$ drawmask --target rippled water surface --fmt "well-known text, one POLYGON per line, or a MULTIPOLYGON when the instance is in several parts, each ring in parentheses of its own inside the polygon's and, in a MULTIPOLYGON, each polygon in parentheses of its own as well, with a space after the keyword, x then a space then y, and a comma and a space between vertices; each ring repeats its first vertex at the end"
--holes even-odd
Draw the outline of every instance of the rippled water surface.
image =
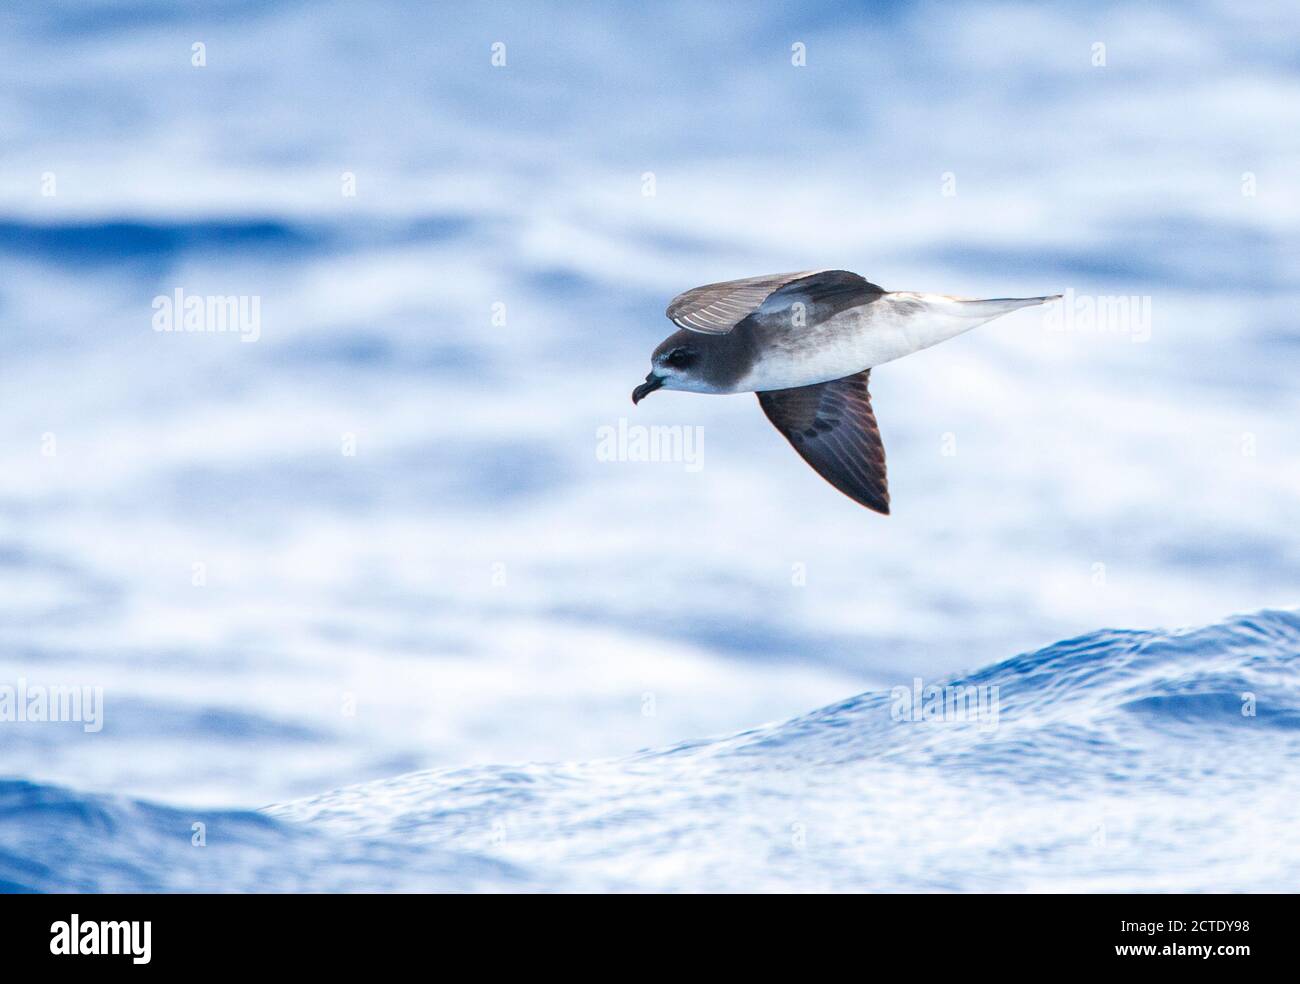
POLYGON ((13 889, 502 888, 1235 888, 1294 887, 1295 615, 1300 586, 1300 331, 1295 327, 1300 119, 1296 16, 1277 5, 922 5, 668 8, 141 2, 9 5, 0 22, 0 687, 90 687, 103 695, 103 724, 0 721, 0 882, 13 889), (783 269, 849 267, 890 289, 1132 298, 1150 320, 1103 329, 1023 311, 873 373, 873 401, 888 453, 893 516, 867 514, 803 466, 749 398, 660 393, 632 408, 671 295, 698 283, 783 269), (998 686, 998 724, 894 721, 891 692, 916 682, 998 686), (257 298, 257 335, 154 331, 155 301, 176 294, 257 298), (597 435, 622 424, 700 428, 697 460, 600 460, 597 435))
POLYGON ((15 890, 708 890, 723 886, 741 890, 1024 891, 1287 891, 1300 875, 1300 839, 1290 821, 1300 788, 1294 764, 1300 745, 1300 618, 1293 612, 1267 612, 1180 634, 1100 631, 937 684, 994 694, 997 713, 957 719, 900 713, 905 692, 868 693, 765 728, 587 763, 490 766, 410 773, 254 812, 193 811, 21 782, 0 784, 1 884, 15 890), (204 844, 196 847, 193 825, 202 824, 204 844))

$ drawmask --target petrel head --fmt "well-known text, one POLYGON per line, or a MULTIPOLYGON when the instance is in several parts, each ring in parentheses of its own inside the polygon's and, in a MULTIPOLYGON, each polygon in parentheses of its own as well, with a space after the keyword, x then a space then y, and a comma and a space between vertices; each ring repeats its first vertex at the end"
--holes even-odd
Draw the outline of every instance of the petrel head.
POLYGON ((700 342, 690 338, 690 333, 682 331, 671 336, 658 346, 652 356, 652 369, 644 382, 636 387, 632 394, 634 405, 651 392, 661 388, 688 390, 700 390, 702 383, 698 376, 703 354, 700 342))

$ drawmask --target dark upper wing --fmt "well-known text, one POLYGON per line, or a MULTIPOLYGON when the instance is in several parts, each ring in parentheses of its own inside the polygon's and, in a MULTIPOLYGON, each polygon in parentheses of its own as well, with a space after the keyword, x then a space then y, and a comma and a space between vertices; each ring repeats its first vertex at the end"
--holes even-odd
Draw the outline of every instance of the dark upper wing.
POLYGON ((769 419, 808 464, 837 489, 867 508, 885 514, 889 514, 889 498, 886 477, 885 452, 871 406, 868 390, 869 369, 854 375, 815 385, 757 393, 761 407, 769 419))
POLYGON ((823 294, 838 295, 853 290, 880 291, 859 275, 844 270, 821 270, 769 275, 700 286, 676 296, 666 310, 666 316, 681 328, 708 334, 726 334, 747 317, 760 309, 769 298, 776 299, 774 295, 796 294, 816 300, 823 294))

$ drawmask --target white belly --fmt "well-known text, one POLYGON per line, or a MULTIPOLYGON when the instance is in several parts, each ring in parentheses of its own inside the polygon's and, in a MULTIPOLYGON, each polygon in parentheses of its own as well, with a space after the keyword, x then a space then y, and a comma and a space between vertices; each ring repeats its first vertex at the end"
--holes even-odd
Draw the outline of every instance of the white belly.
POLYGON ((966 300, 939 295, 895 291, 859 307, 848 309, 817 325, 774 332, 767 337, 763 356, 737 387, 739 392, 792 388, 841 378, 894 360, 942 342, 1010 311, 1042 299, 966 300))

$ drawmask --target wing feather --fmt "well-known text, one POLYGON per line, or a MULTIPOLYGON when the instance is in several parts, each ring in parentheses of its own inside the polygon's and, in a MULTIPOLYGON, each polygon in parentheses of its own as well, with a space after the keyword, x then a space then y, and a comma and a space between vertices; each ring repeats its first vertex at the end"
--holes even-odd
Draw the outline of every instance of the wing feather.
POLYGON ((841 294, 847 291, 881 291, 857 274, 841 270, 818 270, 768 275, 705 285, 691 289, 675 297, 666 310, 666 316, 680 328, 707 334, 726 334, 759 309, 774 295, 794 290, 814 300, 826 295, 841 294))
POLYGON ((809 465, 838 490, 866 507, 883 514, 890 513, 884 448, 871 405, 868 385, 870 369, 847 377, 809 386, 756 393, 761 407, 771 422, 809 465))

